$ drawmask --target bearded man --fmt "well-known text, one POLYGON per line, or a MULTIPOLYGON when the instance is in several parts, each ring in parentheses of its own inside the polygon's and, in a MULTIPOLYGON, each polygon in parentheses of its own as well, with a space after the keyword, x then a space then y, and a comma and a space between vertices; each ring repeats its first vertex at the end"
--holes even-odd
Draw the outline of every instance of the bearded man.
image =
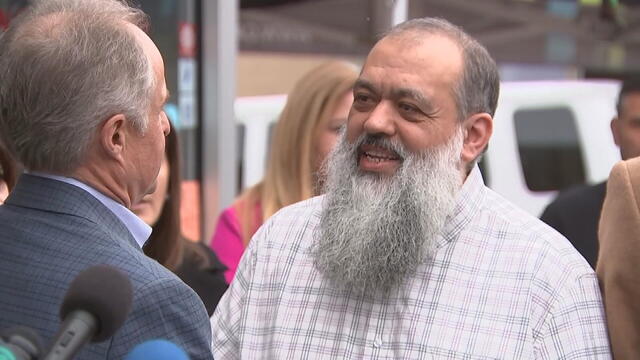
POLYGON ((486 188, 475 163, 489 142, 499 90, 497 65, 479 43, 443 19, 413 19, 394 28, 373 47, 354 86, 354 101, 343 137, 328 162, 326 195, 293 205, 278 212, 256 233, 240 264, 239 271, 212 318, 214 358, 303 358, 307 359, 392 358, 514 359, 531 358, 611 358, 601 299, 595 274, 565 238, 486 188))

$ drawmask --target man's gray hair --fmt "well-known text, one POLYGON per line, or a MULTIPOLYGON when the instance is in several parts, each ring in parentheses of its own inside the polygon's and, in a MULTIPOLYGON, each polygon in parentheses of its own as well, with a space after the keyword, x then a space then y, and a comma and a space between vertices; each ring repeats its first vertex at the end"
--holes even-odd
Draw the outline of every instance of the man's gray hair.
POLYGON ((468 35, 459 27, 443 19, 437 18, 420 18, 410 20, 400 24, 389 31, 385 36, 398 36, 407 37, 411 40, 420 40, 421 35, 428 34, 437 34, 447 36, 461 47, 463 62, 463 67, 460 79, 452 90, 456 99, 460 121, 465 119, 472 114, 485 112, 493 116, 496 109, 499 93, 499 72, 496 64, 487 51, 479 42, 468 35))
POLYGON ((142 11, 117 0, 40 0, 25 10, 0 38, 0 135, 28 170, 66 174, 76 169, 83 161, 101 123, 116 114, 124 114, 141 133, 145 131, 155 78, 151 63, 131 31, 125 24, 130 23, 146 31, 148 18, 142 11))

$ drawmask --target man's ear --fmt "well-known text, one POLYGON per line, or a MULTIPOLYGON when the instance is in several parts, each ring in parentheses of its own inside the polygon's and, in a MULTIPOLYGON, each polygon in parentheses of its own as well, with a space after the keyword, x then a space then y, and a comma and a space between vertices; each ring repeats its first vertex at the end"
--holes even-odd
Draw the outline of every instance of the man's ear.
POLYGON ((115 114, 104 122, 100 130, 100 145, 107 156, 119 161, 122 160, 123 150, 124 152, 126 138, 125 127, 127 122, 124 114, 115 114))
POLYGON ((618 117, 615 117, 611 120, 610 125, 611 131, 614 139, 614 143, 618 146, 620 146, 619 139, 619 132, 620 130, 619 125, 619 121, 618 117))
POLYGON ((461 159, 463 163, 468 164, 479 156, 483 152, 487 145, 492 134, 493 128, 493 117, 487 113, 477 113, 464 120, 462 125, 464 134, 463 146, 461 154, 461 159))

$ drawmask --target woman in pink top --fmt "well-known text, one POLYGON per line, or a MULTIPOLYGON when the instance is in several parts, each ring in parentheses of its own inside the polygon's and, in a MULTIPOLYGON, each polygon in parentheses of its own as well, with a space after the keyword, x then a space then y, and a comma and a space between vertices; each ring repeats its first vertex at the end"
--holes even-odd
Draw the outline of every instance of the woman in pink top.
POLYGON ((230 283, 233 278, 243 252, 253 235, 266 219, 285 206, 304 200, 321 193, 323 181, 320 170, 325 159, 335 144, 341 128, 346 122, 348 113, 353 101, 352 87, 358 75, 357 68, 351 64, 339 61, 330 61, 313 69, 297 82, 289 96, 275 128, 270 150, 270 154, 264 179, 256 185, 246 190, 232 205, 221 213, 210 245, 221 261, 228 269, 225 273, 226 280, 230 283))

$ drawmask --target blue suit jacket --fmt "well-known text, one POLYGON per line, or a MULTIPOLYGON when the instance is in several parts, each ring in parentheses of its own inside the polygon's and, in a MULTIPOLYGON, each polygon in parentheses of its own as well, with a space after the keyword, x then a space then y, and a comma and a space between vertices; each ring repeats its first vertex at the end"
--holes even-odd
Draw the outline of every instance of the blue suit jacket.
POLYGON ((75 186, 54 180, 30 175, 23 175, 0 211, 0 330, 15 325, 27 325, 41 335, 48 346, 61 324, 58 314, 63 297, 70 283, 79 272, 94 265, 107 264, 123 270, 130 278, 134 292, 133 308, 125 323, 113 337, 102 343, 88 345, 80 353, 77 359, 121 359, 136 345, 149 339, 162 338, 173 342, 188 352, 192 360, 213 358, 210 350, 211 334, 209 320, 203 304, 195 293, 174 275, 155 261, 145 256, 123 223, 99 201, 87 192, 75 186))

